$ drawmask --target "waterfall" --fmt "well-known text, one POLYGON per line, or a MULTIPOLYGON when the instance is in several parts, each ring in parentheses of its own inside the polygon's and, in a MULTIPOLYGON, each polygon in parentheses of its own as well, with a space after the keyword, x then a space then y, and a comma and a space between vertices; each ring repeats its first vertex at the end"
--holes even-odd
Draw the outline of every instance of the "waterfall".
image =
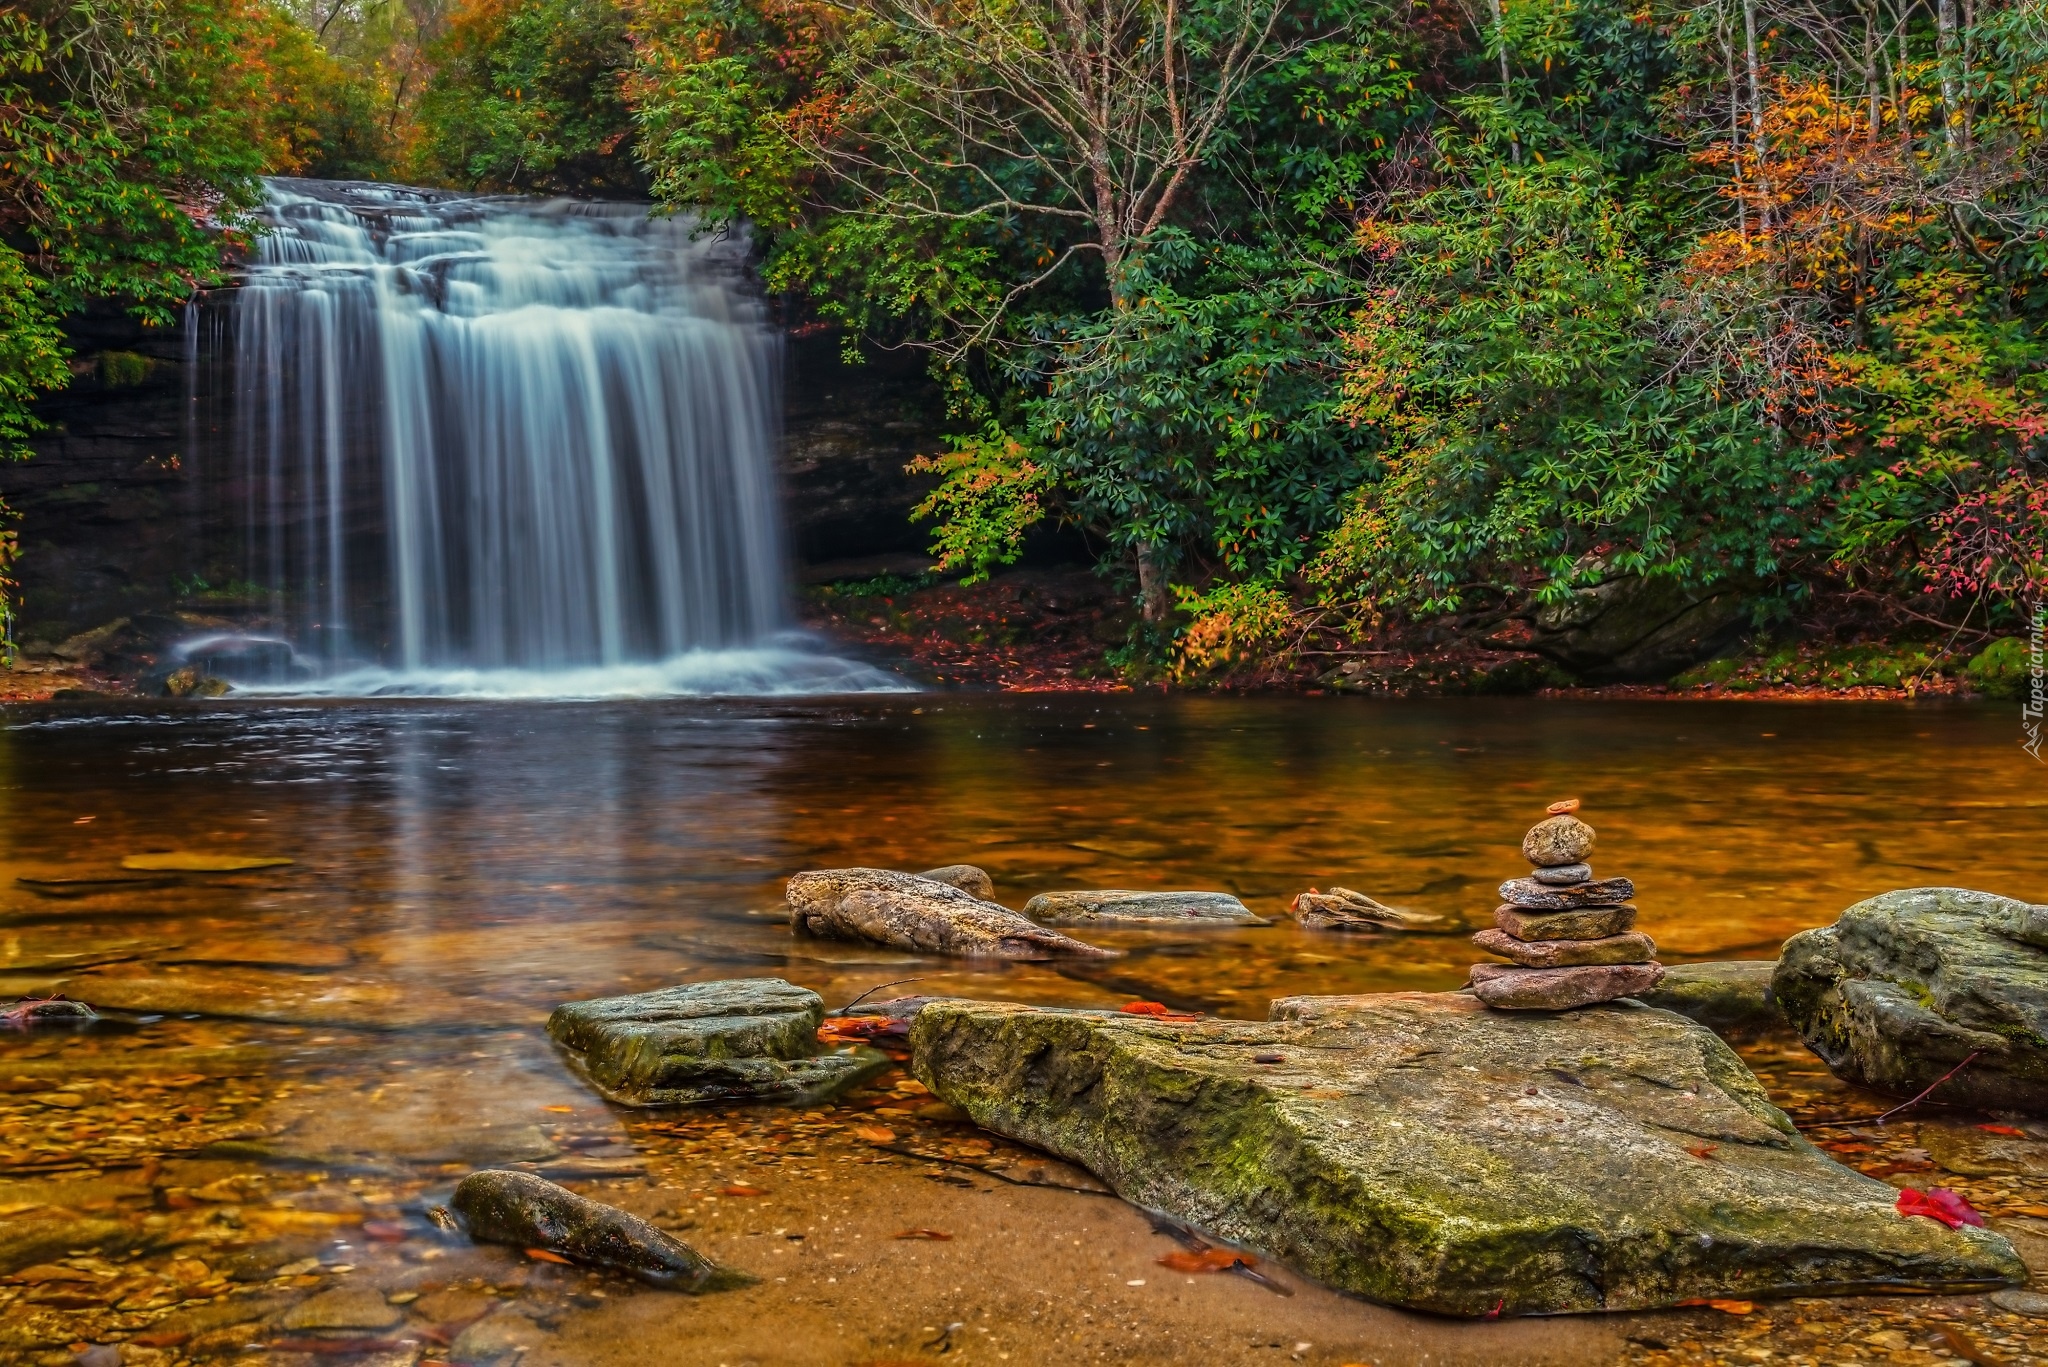
POLYGON ((716 691, 725 671, 741 692, 875 687, 896 681, 842 661, 762 658, 786 626, 775 472, 780 405, 778 340, 747 280, 744 241, 695 233, 689 219, 651 217, 645 206, 459 195, 384 184, 270 180, 260 238, 232 306, 234 458, 250 579, 271 597, 270 614, 321 680, 462 689, 493 678, 523 692, 576 691, 716 691))

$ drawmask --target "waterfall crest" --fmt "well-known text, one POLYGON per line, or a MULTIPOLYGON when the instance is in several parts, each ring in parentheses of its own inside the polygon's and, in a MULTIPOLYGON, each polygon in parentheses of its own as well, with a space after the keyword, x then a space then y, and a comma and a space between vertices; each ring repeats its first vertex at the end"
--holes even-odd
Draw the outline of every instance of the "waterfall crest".
MULTIPOLYGON (((234 441, 251 579, 271 593, 273 615, 323 678, 341 686, 385 676, 463 691, 517 675, 510 692, 546 692, 545 675, 588 693, 610 675, 624 692, 718 692, 719 658, 736 666, 734 692, 784 691, 760 653, 786 627, 775 472, 780 407, 778 342, 745 278, 745 243, 693 235, 688 220, 650 218, 644 206, 457 195, 389 185, 276 179, 268 183, 262 235, 232 309, 234 441)), ((784 672, 804 692, 887 685, 889 676, 814 656, 784 672)))

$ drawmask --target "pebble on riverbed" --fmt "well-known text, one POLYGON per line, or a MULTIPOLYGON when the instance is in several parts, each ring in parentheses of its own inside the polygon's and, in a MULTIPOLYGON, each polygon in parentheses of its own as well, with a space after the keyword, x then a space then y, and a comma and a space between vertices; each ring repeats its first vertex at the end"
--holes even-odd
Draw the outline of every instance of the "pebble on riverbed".
POLYGON ((1548 817, 1526 833, 1520 848, 1535 866, 1531 877, 1507 880, 1498 887, 1503 903, 1496 911, 1496 928, 1474 935, 1477 946, 1512 963, 1473 965, 1469 980, 1472 991, 1490 1007, 1514 1010, 1567 1010, 1630 996, 1654 987, 1663 974, 1650 938, 1635 932, 1634 884, 1627 878, 1595 879, 1586 858, 1594 847, 1594 829, 1577 817, 1577 798, 1551 804, 1548 817))

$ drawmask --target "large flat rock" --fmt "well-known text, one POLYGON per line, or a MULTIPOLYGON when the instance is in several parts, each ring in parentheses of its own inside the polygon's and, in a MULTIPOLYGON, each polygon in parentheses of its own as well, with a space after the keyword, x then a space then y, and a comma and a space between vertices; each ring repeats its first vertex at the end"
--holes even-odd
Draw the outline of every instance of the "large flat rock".
POLYGON ((1848 907, 1833 926, 1804 932, 1787 940, 1771 985, 1771 996, 1811 1048, 1841 1077, 1894 1095, 1911 1096, 1941 1080, 1936 1101, 2048 1115, 2048 948, 2034 941, 2048 909, 1983 892, 1954 888, 1920 888, 1888 892, 1848 907))
POLYGON ((887 1057, 866 1048, 820 1054, 816 1032, 825 1012, 820 996, 777 978, 748 978, 689 984, 628 996, 565 1003, 550 1014, 548 1029, 574 1065, 608 1100, 637 1107, 746 1102, 813 1102, 888 1065, 887 1057))
POLYGON ((1282 999, 1268 1022, 1165 1022, 1129 1015, 940 1000, 919 1013, 911 1035, 917 1075, 942 1098, 988 1128, 1089 1167, 1126 1199, 1277 1259, 1334 1287, 1390 1304, 1460 1316, 1657 1308, 1696 1298, 1829 1294, 1884 1289, 1981 1289, 2024 1280, 2024 1268, 2001 1236, 1898 1215, 1893 1188, 1839 1166, 1799 1136, 1726 1044, 1690 1020, 1625 1001, 1558 1016, 1496 1014, 1462 993, 1282 999))

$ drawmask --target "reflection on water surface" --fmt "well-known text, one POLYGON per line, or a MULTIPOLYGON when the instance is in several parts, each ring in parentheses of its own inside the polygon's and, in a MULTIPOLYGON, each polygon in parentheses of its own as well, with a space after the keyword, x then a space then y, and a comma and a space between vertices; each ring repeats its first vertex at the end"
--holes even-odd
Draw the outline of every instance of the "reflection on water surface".
MULTIPOLYGON (((1092 934, 1127 953, 1107 962, 962 966, 855 946, 792 942, 781 913, 781 879, 807 866, 981 864, 1009 905, 1058 887, 1223 888, 1276 917, 1296 891, 1338 883, 1469 929, 1490 921, 1494 883, 1523 872, 1515 845, 1548 800, 1577 794, 1600 833, 1597 872, 1628 875, 1664 959, 1771 956, 1782 938, 1886 887, 1952 882, 2037 900, 2048 896, 2047 794, 2007 709, 1949 706, 917 696, 843 704, 357 704, 114 710, 15 709, 0 736, 6 842, 0 876, 0 992, 63 992, 117 1012, 96 1030, 0 1035, 0 1245, 39 1219, 141 1228, 154 1217, 154 1283, 72 1309, 116 1322, 243 1283, 314 1289, 384 1258, 383 1287, 450 1284, 443 1259, 484 1258, 464 1276, 503 1288, 502 1252, 442 1250, 419 1213, 468 1164, 522 1161, 586 1177, 666 1162, 771 1152, 792 1186, 854 1171, 823 1115, 623 1116, 598 1103, 559 1066, 538 1026, 557 1001, 705 978, 776 974, 842 1002, 879 983, 1079 1005, 1143 998, 1253 1018, 1278 994, 1453 988, 1475 954, 1461 934, 1340 936, 1295 928, 1092 934), (221 873, 123 869, 124 858, 163 850, 291 858, 291 866, 221 873)), ((571 1312, 589 1290, 565 1273, 527 1299, 571 1312)), ((823 1218, 831 1199, 798 1192, 780 1219, 823 1218)), ((876 1105, 919 1125, 912 1091, 876 1105)))

